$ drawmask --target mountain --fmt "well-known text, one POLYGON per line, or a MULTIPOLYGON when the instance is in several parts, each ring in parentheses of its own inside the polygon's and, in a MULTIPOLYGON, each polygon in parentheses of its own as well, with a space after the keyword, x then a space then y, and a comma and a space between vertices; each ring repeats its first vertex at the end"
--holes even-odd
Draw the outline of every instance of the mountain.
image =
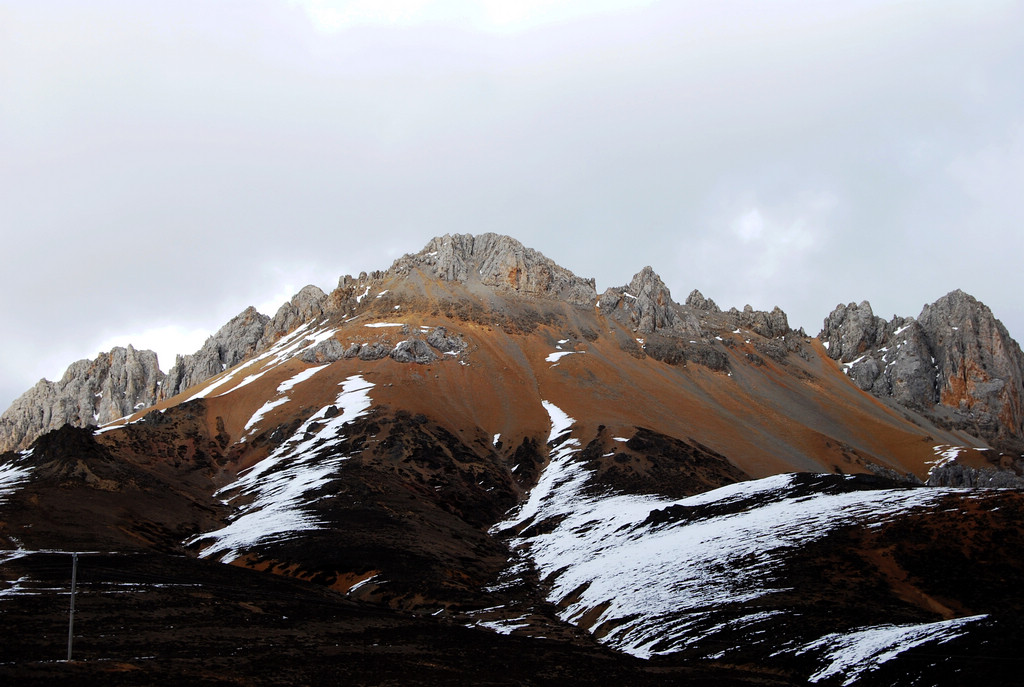
POLYGON ((1019 346, 986 306, 964 292, 956 290, 924 308, 918 318, 895 317, 889 323, 874 315, 869 303, 840 305, 827 318, 819 338, 829 346, 829 356, 841 362, 857 385, 881 398, 891 398, 904 407, 921 411, 938 424, 968 432, 1010 452, 1024 452, 1024 408, 1021 403, 1024 398, 1024 357, 1019 346))
POLYGON ((355 683, 474 681, 507 684, 576 682, 779 684, 961 684, 968 677, 1002 683, 1014 672, 1022 609, 1011 583, 1024 572, 1019 414, 1021 351, 985 306, 957 291, 925 309, 916 320, 880 321, 866 304, 837 307, 816 339, 790 328, 784 311, 723 310, 696 290, 678 304, 658 275, 646 266, 625 286, 604 290, 507 236, 442 236, 383 271, 343 277, 331 294, 307 286, 271 318, 248 308, 167 373, 124 374, 121 367, 77 363, 58 387, 20 399, 2 419, 8 451, 0 460, 0 602, 7 652, 0 674, 19 680, 92 679, 115 664, 125 680, 151 685, 181 674, 213 682, 311 683, 321 681, 343 656, 355 683), (53 665, 67 606, 53 603, 55 589, 66 590, 69 551, 80 551, 84 582, 79 645, 84 664, 53 665), (120 419, 99 418, 93 388, 142 404, 140 378, 152 379, 148 407, 124 407, 120 419), (75 415, 50 433, 55 407, 76 408, 75 415), (50 640, 29 643, 25 628, 50 640))

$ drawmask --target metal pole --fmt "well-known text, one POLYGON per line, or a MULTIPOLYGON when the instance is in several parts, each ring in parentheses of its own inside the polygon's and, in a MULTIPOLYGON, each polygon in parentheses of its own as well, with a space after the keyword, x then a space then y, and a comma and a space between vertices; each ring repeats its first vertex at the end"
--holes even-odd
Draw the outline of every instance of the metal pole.
POLYGON ((69 618, 68 643, 67 654, 67 661, 71 662, 72 656, 73 631, 75 608, 75 600, 77 576, 77 561, 78 555, 76 551, 73 554, 73 566, 71 586, 71 596, 69 618))

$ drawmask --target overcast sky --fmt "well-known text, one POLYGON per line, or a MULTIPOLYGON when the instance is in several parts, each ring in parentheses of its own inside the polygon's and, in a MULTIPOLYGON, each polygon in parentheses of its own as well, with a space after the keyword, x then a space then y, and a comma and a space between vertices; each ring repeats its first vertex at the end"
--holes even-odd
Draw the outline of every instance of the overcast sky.
POLYGON ((0 316, 5 326, 0 352, 0 410, 42 377, 57 379, 69 363, 127 343, 157 350, 164 370, 250 303, 269 313, 308 282, 330 291, 342 274, 381 269, 442 233, 507 232, 583 277, 596 277, 598 290, 627 283, 642 266, 652 264, 681 302, 694 287, 723 306, 783 307, 793 325, 815 334, 836 304, 868 299, 880 316, 911 315, 954 288, 962 288, 988 304, 1018 340, 1024 335, 1020 280, 1024 233, 1024 3, 992 1, 548 0, 172 0, 0 0, 0 316))

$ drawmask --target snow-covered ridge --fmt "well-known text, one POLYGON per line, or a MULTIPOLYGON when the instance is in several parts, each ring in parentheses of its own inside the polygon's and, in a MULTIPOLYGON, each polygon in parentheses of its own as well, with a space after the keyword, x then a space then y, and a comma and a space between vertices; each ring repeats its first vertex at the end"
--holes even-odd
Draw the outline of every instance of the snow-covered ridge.
POLYGON ((256 545, 292 538, 305 531, 320 529, 323 525, 306 507, 319 499, 315 493, 329 483, 340 466, 351 456, 339 455, 335 449, 345 440, 344 426, 367 412, 372 404, 369 394, 373 384, 357 375, 345 379, 334 406, 327 406, 314 413, 286 442, 232 483, 219 490, 216 495, 231 494, 226 503, 239 503, 239 510, 224 528, 192 537, 185 545, 200 545, 202 557, 219 557, 222 562, 231 562, 256 545))
POLYGON ((237 366, 222 376, 211 381, 198 392, 185 400, 189 401, 201 398, 220 396, 248 385, 260 378, 276 366, 323 341, 335 336, 338 328, 327 328, 315 329, 317 323, 309 322, 299 327, 255 358, 237 366))
MULTIPOLYGON (((771 605, 773 592, 783 591, 773 574, 790 551, 815 541, 841 526, 877 524, 915 508, 935 505, 952 492, 964 495, 962 490, 931 488, 905 489, 855 489, 851 478, 787 474, 734 484, 686 499, 673 500, 653 495, 601 494, 586 489, 591 475, 577 457, 580 442, 571 435, 572 418, 546 400, 543 404, 551 419, 550 462, 526 502, 494 529, 519 531, 510 544, 533 560, 542 579, 550 581, 549 601, 565 606, 559 615, 568 622, 583 623, 608 645, 639 657, 677 652, 690 647, 734 642, 736 631, 755 633, 778 622, 789 610, 771 605)), ((906 631, 927 640, 941 635, 907 626, 906 631)), ((838 639, 823 637, 821 646, 844 646, 838 639)), ((840 659, 829 654, 828 666, 840 659)), ((728 655, 728 647, 715 656, 728 655)))

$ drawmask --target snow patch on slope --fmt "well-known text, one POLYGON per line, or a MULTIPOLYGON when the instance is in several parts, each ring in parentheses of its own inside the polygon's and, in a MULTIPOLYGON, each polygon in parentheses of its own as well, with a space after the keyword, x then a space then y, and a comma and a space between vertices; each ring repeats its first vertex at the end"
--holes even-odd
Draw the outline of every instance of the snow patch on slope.
POLYGON ((811 683, 837 676, 845 676, 844 686, 852 685, 866 672, 875 670, 882 664, 896 657, 901 653, 929 642, 943 644, 964 634, 967 630, 966 626, 987 617, 987 614, 930 623, 899 625, 883 625, 870 627, 850 632, 829 634, 801 648, 797 654, 824 650, 823 658, 830 663, 809 678, 811 683))
POLYGON ((287 335, 254 359, 240 364, 210 383, 198 392, 189 397, 185 402, 201 398, 221 396, 250 384, 260 378, 279 364, 299 354, 303 351, 334 336, 339 329, 333 328, 314 329, 316 323, 308 322, 287 335))
MULTIPOLYGON (((19 489, 25 481, 27 481, 31 474, 31 469, 26 466, 17 464, 13 462, 8 462, 0 465, 0 504, 6 503, 8 497, 19 489)), ((32 449, 20 452, 21 460, 25 460, 32 456, 32 449)))
POLYGON ((925 464, 930 466, 929 471, 929 476, 935 470, 955 461, 960 453, 969 450, 965 447, 946 445, 936 445, 932 448, 936 455, 936 459, 932 461, 925 461, 925 464))
POLYGON ((581 351, 557 351, 550 354, 545 358, 546 362, 556 363, 563 357, 584 352, 581 351))
POLYGON ((232 483, 218 491, 215 495, 232 494, 226 503, 239 503, 238 511, 224 528, 196 536, 187 541, 186 545, 201 544, 201 557, 219 557, 222 562, 232 562, 254 546, 288 539, 301 532, 321 529, 322 523, 305 507, 320 499, 315 493, 329 484, 342 463, 350 457, 330 453, 346 438, 342 432, 345 425, 366 413, 373 404, 368 392, 374 385, 356 374, 341 383, 342 389, 336 400, 336 409, 342 409, 335 417, 327 418, 332 406, 320 409, 293 433, 292 437, 232 483), (314 430, 314 423, 320 426, 314 430))
POLYGON ((279 385, 277 389, 277 396, 268 401, 250 417, 243 430, 243 435, 239 441, 244 441, 250 431, 265 415, 275 408, 285 404, 291 400, 288 394, 291 390, 317 373, 327 367, 327 365, 321 365, 303 370, 279 385))
POLYGON ((571 434, 573 418, 545 400, 552 427, 549 439, 550 461, 527 500, 493 531, 515 531, 511 545, 534 561, 540 576, 550 584, 548 600, 561 606, 560 617, 568 622, 582 623, 612 647, 642 658, 679 651, 698 643, 714 643, 713 635, 735 627, 754 628, 787 610, 771 606, 770 594, 783 590, 773 580, 776 569, 786 560, 787 552, 820 539, 838 527, 879 522, 910 509, 935 503, 954 490, 933 488, 843 491, 839 493, 809 492, 799 475, 781 475, 734 484, 686 499, 672 500, 660 496, 600 493, 589 487, 591 473, 577 457, 580 444, 571 434))

